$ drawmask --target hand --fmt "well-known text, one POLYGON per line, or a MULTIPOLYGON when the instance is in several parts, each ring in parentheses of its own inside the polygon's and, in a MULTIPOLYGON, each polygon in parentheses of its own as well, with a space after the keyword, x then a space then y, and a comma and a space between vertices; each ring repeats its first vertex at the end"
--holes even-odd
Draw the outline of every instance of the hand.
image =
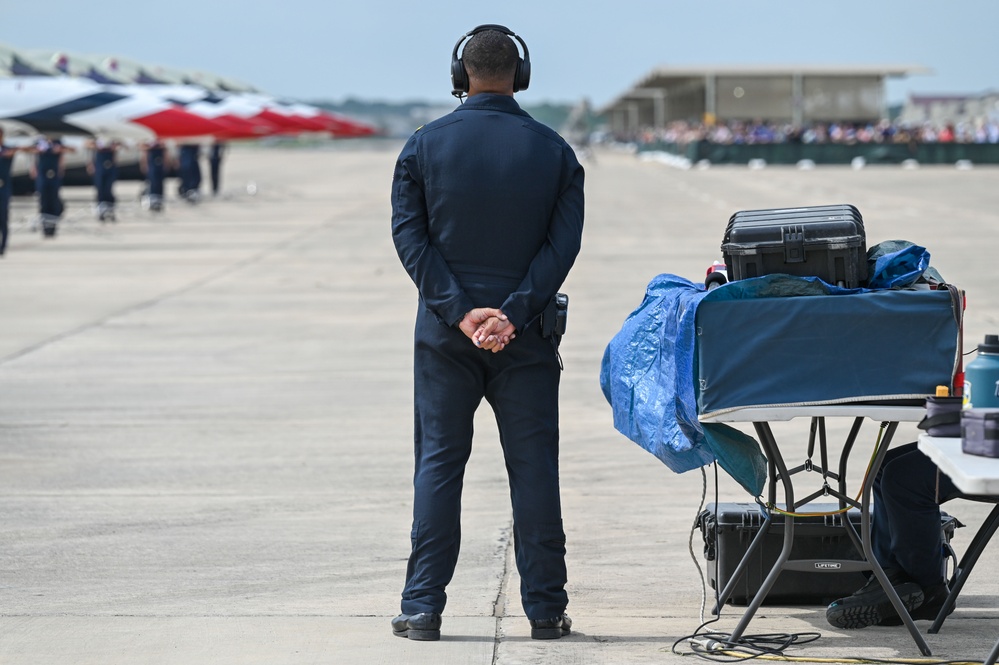
POLYGON ((468 312, 458 325, 460 330, 478 347, 495 353, 502 350, 515 337, 514 333, 515 329, 507 320, 506 316, 501 310, 493 308, 477 308, 468 312))
POLYGON ((474 342, 473 336, 480 326, 491 317, 501 317, 506 318, 499 309, 491 308, 477 308, 467 312, 463 319, 458 324, 459 328, 468 338, 474 342))
POLYGON ((504 315, 500 317, 491 317, 482 323, 472 336, 472 341, 479 347, 496 353, 502 350, 516 337, 515 333, 516 329, 504 315))

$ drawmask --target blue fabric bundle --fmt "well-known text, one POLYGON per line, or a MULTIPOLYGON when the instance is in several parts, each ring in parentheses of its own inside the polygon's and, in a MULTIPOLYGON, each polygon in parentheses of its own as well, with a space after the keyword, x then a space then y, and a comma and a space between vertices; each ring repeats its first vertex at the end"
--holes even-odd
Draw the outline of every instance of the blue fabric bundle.
MULTIPOLYGON (((770 297, 859 294, 869 289, 848 289, 830 285, 817 278, 772 275, 735 281, 707 292, 704 286, 675 275, 661 273, 650 282, 641 305, 629 315, 604 352, 600 375, 601 388, 612 409, 615 428, 679 474, 715 461, 753 496, 762 494, 766 476, 766 460, 754 438, 728 425, 698 422, 695 369, 696 339, 695 318, 698 305, 704 300, 737 300, 770 297)), ((882 284, 901 286, 919 280, 928 269, 929 255, 924 249, 901 240, 902 245, 873 246, 869 259, 876 263, 872 272, 882 284)))

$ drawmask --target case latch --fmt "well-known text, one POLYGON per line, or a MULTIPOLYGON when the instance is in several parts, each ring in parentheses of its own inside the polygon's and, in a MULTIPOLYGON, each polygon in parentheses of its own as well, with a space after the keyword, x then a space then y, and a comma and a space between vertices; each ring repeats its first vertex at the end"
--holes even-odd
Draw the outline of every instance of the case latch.
POLYGON ((782 237, 784 249, 784 263, 800 263, 805 261, 804 238, 804 230, 802 226, 784 226, 782 229, 782 237))

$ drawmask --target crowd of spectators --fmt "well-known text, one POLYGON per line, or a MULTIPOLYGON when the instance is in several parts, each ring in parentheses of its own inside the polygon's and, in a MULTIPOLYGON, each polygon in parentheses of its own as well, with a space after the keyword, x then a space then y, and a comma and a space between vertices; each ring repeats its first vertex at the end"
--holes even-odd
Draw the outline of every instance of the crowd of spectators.
POLYGON ((846 144, 891 143, 999 143, 999 120, 937 124, 931 123, 912 124, 894 123, 884 120, 877 123, 818 123, 801 128, 788 124, 759 121, 749 122, 721 122, 708 125, 683 121, 674 121, 661 128, 646 128, 631 139, 641 144, 660 143, 686 144, 697 141, 706 141, 719 144, 748 144, 793 143, 815 144, 828 143, 846 144))

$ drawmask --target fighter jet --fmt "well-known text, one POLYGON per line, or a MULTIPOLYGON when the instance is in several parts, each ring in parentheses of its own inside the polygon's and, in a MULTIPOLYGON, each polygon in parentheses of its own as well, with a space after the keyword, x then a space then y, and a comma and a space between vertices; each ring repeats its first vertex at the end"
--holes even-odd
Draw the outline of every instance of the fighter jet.
POLYGON ((151 93, 132 87, 99 84, 85 79, 64 77, 24 76, 0 80, 0 122, 23 132, 27 128, 37 133, 66 135, 107 136, 128 141, 145 141, 156 137, 163 139, 213 135, 226 129, 206 117, 194 114, 151 93))
POLYGON ((255 137, 274 134, 287 135, 321 132, 336 138, 368 136, 378 133, 374 127, 303 103, 281 101, 245 83, 203 72, 172 69, 167 67, 148 65, 116 56, 99 56, 92 59, 97 73, 104 76, 114 76, 143 86, 164 94, 172 101, 184 105, 187 110, 215 119, 237 119, 257 125, 255 137))

